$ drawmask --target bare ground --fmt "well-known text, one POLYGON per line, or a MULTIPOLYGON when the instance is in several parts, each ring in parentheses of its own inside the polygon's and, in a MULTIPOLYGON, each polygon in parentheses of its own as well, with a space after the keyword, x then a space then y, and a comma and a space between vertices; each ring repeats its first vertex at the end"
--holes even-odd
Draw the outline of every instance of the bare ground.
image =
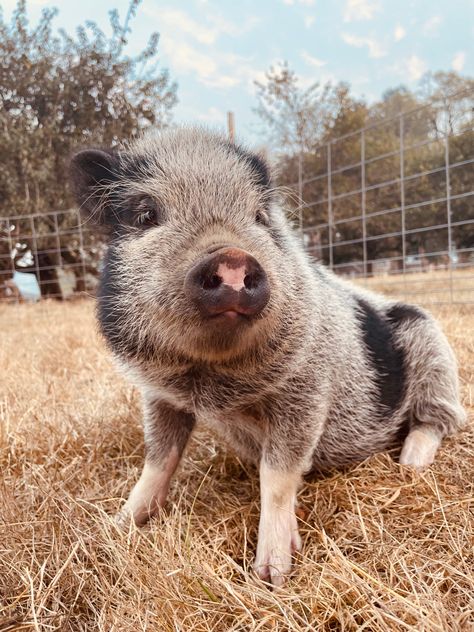
MULTIPOLYGON (((144 457, 137 394, 117 376, 95 328, 91 302, 79 302, 68 305, 46 302, 38 305, 0 306, 0 464, 3 479, 0 488, 0 630, 123 631, 331 630, 438 631, 473 629, 474 623, 474 482, 474 429, 472 424, 458 437, 446 440, 433 467, 421 475, 399 466, 388 454, 379 455, 353 468, 306 485, 300 495, 300 524, 304 544, 293 576, 285 588, 274 592, 255 579, 250 570, 255 547, 258 518, 258 482, 255 470, 244 465, 206 434, 196 436, 174 481, 166 511, 147 528, 120 534, 111 519, 139 474, 144 457)), ((435 308, 459 357, 464 404, 473 410, 474 309, 467 307, 435 308)))

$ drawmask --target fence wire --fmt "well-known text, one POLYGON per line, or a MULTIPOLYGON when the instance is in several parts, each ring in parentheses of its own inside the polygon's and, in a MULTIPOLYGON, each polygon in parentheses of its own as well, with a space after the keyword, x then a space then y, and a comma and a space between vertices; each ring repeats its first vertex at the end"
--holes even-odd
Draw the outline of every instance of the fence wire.
MULTIPOLYGON (((290 185, 297 195, 298 203, 292 212, 298 221, 304 245, 315 260, 322 261, 337 273, 394 296, 420 303, 474 303, 474 94, 470 92, 385 119, 335 139, 296 157, 296 182, 290 185)), ((36 300, 45 297, 67 299, 94 293, 105 246, 102 239, 83 220, 76 209, 43 213, 18 214, 0 218, 0 301, 36 300)))
POLYGON ((323 144, 297 157, 297 181, 289 185, 297 194, 299 203, 295 211, 305 246, 315 259, 323 262, 337 273, 354 279, 367 286, 407 300, 422 303, 474 303, 474 154, 473 95, 472 91, 447 99, 442 103, 433 103, 372 124, 323 144))

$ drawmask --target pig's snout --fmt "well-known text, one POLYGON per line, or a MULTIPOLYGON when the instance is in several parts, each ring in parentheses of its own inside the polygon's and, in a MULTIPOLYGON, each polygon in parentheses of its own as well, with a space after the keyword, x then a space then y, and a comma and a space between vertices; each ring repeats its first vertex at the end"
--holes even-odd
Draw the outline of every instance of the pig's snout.
POLYGON ((270 296, 270 289, 266 273, 255 258, 243 250, 232 247, 222 247, 197 262, 188 272, 185 278, 185 291, 188 296, 196 305, 203 316, 208 317, 222 316, 228 319, 238 319, 239 315, 243 317, 252 317, 258 315, 267 304, 270 296))

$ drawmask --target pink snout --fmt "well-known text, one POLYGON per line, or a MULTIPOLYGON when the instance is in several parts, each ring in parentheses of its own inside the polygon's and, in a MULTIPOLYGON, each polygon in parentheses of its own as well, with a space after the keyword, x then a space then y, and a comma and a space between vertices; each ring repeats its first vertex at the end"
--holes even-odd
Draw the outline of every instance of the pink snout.
POLYGON ((241 249, 232 247, 222 247, 203 258, 193 265, 186 275, 184 287, 186 294, 196 305, 203 316, 208 317, 224 316, 229 320, 235 320, 239 317, 253 317, 259 314, 267 304, 270 296, 270 289, 266 273, 258 262, 253 256, 241 249))

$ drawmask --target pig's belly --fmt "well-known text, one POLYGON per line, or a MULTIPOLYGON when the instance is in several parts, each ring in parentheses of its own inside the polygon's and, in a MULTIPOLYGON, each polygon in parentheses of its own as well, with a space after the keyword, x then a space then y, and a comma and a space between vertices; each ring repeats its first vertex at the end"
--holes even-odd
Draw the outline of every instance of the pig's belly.
POLYGON ((351 427, 351 425, 343 426, 327 424, 319 441, 313 453, 312 461, 313 465, 312 471, 324 471, 345 466, 354 463, 360 462, 373 455, 384 451, 400 447, 406 434, 405 423, 389 419, 380 421, 377 425, 366 426, 360 425, 351 427))
MULTIPOLYGON (((325 471, 361 461, 377 453, 401 446, 406 433, 404 424, 398 420, 390 419, 369 425, 342 423, 328 421, 312 455, 312 471, 325 471)), ((197 420, 208 427, 242 458, 258 465, 268 429, 266 425, 257 419, 233 413, 227 416, 217 417, 206 416, 197 420)))
POLYGON ((211 429, 222 440, 244 460, 258 464, 261 454, 261 446, 263 445, 265 437, 265 430, 262 423, 255 419, 231 412, 228 416, 204 416, 197 419, 198 423, 211 429))

